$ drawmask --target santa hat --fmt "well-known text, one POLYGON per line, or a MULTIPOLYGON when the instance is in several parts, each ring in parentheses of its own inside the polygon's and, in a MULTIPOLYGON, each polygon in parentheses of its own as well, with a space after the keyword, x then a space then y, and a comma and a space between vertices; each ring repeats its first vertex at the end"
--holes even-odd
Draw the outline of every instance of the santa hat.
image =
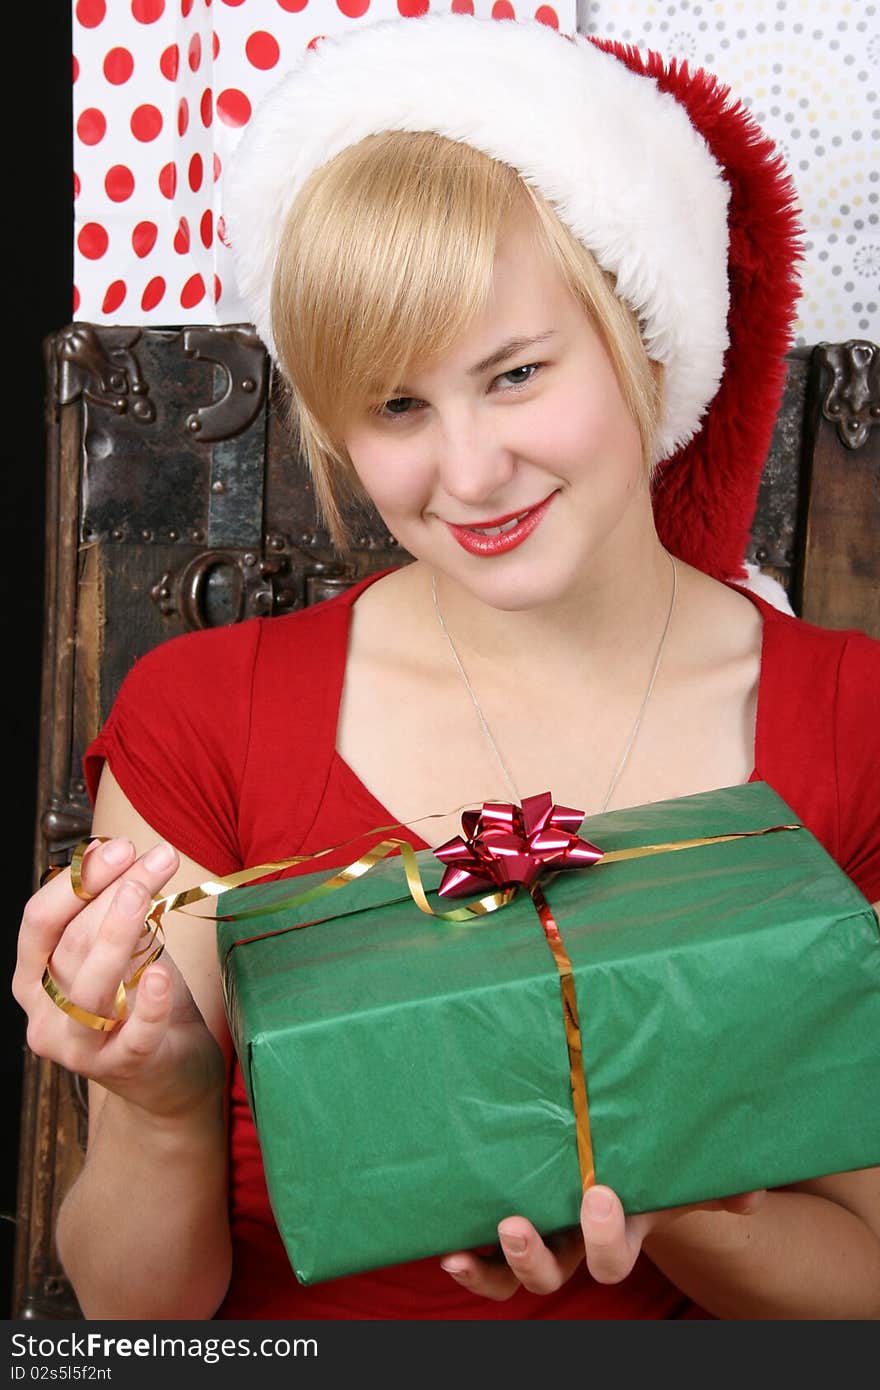
POLYGON ((751 579, 743 564, 763 466, 782 394, 796 303, 799 242, 794 187, 770 141, 726 86, 705 72, 615 43, 563 35, 536 21, 492 20, 449 14, 375 23, 321 41, 268 93, 238 145, 223 185, 223 210, 240 292, 270 353, 275 354, 270 312, 271 283, 286 212, 310 174, 347 147, 380 130, 431 131, 469 144, 513 167, 545 196, 561 219, 615 278, 616 292, 637 314, 648 355, 664 366, 664 401, 655 450, 654 510, 659 537, 671 552, 717 578, 751 579))

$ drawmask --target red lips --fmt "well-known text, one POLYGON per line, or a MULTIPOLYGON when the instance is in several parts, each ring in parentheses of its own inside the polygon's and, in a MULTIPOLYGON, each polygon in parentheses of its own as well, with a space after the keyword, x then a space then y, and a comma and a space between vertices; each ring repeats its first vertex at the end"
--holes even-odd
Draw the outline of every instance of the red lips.
POLYGON ((445 523, 454 538, 468 553, 479 556, 495 556, 516 548, 529 537, 539 524, 556 494, 553 492, 541 503, 524 514, 518 511, 488 522, 478 523, 482 527, 493 527, 503 525, 517 517, 522 518, 507 531, 489 535, 470 527, 466 527, 449 522, 445 523))

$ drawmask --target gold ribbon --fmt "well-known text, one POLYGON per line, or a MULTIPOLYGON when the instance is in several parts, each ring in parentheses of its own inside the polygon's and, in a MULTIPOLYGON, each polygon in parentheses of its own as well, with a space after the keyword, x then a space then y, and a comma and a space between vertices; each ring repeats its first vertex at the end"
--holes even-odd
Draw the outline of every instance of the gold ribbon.
MULTIPOLYGON (((245 869, 174 894, 153 898, 144 925, 145 944, 132 955, 132 963, 141 960, 134 973, 117 987, 114 1017, 108 1018, 78 1007, 61 992, 47 966, 41 983, 56 1006, 90 1028, 109 1032, 127 1017, 127 995, 150 964, 157 960, 165 948, 162 920, 166 912, 178 910, 288 868, 337 852, 341 844, 310 855, 296 856, 245 869)), ((465 922, 505 907, 516 896, 516 887, 501 889, 464 906, 437 912, 428 901, 413 847, 407 839, 391 838, 379 842, 372 849, 319 884, 264 907, 243 910, 231 915, 190 914, 207 921, 241 921, 311 902, 335 892, 369 872, 378 863, 399 850, 410 896, 422 913, 444 921, 465 922)), ((572 966, 558 926, 539 882, 528 888, 558 972, 567 1047, 580 1176, 584 1190, 595 1182, 595 1170, 575 980, 572 966)), ((757 830, 607 851, 592 867, 772 833, 801 829, 801 825, 778 825, 757 830)), ((317 919, 230 943, 223 961, 223 971, 234 948, 319 924, 317 919)), ((71 861, 71 885, 77 896, 90 901, 81 881, 82 859, 89 842, 80 842, 71 861)), ((366 834, 400 828, 400 822, 366 834)), ((551 870, 544 878, 548 883, 557 875, 551 870)))

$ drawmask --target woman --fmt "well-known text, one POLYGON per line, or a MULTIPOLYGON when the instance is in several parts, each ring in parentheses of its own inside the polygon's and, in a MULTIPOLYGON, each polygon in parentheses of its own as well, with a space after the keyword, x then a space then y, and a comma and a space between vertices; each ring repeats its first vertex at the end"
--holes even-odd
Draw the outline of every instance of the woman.
MULTIPOLYGON (((294 615, 175 639, 137 664, 86 760, 97 837, 81 868, 86 904, 61 873, 30 900, 22 924, 15 994, 28 1012, 30 1047, 91 1079, 88 1159, 59 1216, 57 1245, 87 1317, 408 1318, 877 1317, 880 1313, 880 1182, 876 1169, 831 1176, 791 1188, 629 1218, 607 1187, 586 1192, 580 1229, 551 1245, 515 1213, 498 1227, 502 1259, 468 1251, 300 1289, 272 1225, 252 1122, 224 1020, 213 941, 188 918, 168 925, 166 953, 140 977, 126 1021, 109 1032, 82 1023, 111 1017, 151 894, 191 886, 243 866, 350 842, 324 865, 349 862, 389 820, 405 822, 413 845, 438 845, 458 828, 452 807, 543 792, 590 813, 761 779, 773 784, 872 900, 880 899, 880 828, 876 811, 877 733, 860 715, 880 673, 879 645, 863 636, 811 630, 735 583, 779 390, 794 293, 792 191, 749 120, 707 79, 530 26, 452 17, 373 26, 319 46, 271 97, 242 142, 225 196, 240 280, 258 328, 291 384, 292 413, 332 535, 343 545, 346 493, 368 497, 414 563, 360 583, 340 598, 294 615)), ((359 1219, 340 1193, 340 1220, 359 1219)))

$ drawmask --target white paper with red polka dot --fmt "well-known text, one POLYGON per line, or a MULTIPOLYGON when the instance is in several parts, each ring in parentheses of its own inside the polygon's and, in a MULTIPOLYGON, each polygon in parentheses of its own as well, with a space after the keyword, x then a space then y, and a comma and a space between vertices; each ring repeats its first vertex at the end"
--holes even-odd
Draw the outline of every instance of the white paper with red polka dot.
POLYGON ((457 11, 498 18, 537 18, 567 34, 576 32, 576 0, 542 4, 535 0, 86 0, 73 0, 73 76, 75 249, 73 316, 97 323, 161 325, 246 322, 248 314, 236 295, 230 250, 224 245, 217 181, 259 99, 315 40, 378 19, 457 11))

